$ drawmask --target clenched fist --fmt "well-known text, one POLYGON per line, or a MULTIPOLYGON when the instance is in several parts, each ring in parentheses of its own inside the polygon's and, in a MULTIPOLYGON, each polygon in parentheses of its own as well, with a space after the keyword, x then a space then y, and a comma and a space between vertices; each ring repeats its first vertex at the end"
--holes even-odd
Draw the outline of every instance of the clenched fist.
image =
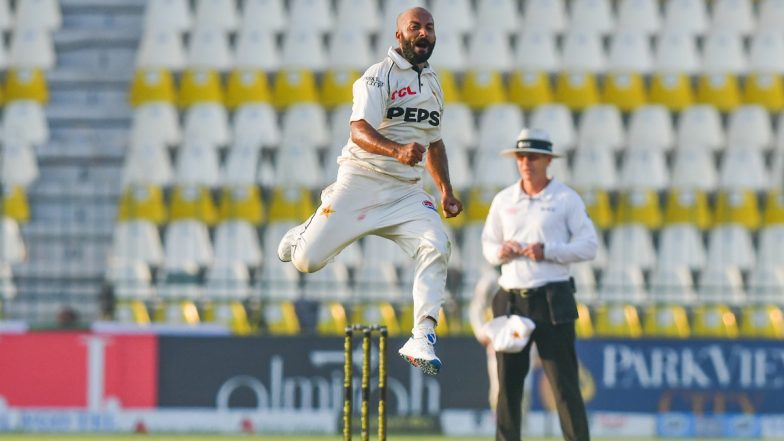
POLYGON ((419 143, 411 142, 413 143, 406 144, 396 149, 395 156, 396 159, 403 164, 413 166, 422 161, 426 148, 419 143))

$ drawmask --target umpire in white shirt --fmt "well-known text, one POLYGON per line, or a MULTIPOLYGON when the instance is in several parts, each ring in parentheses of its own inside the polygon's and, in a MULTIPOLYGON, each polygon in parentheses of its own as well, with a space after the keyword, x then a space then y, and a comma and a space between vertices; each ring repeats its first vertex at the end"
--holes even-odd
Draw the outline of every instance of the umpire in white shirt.
POLYGON ((552 388, 564 438, 571 441, 589 441, 589 427, 579 385, 574 322, 578 317, 573 281, 570 277, 569 264, 593 259, 598 248, 595 229, 578 194, 566 185, 547 175, 547 169, 552 159, 561 156, 555 153, 548 134, 541 129, 523 129, 519 135, 515 148, 504 150, 500 154, 516 158, 521 179, 498 193, 493 199, 482 235, 483 256, 492 264, 501 266, 500 288, 493 300, 492 311, 495 317, 511 313, 529 317, 537 325, 529 342, 520 353, 497 353, 499 385, 496 436, 497 441, 519 441, 521 436, 521 410, 524 380, 529 371, 531 341, 536 343, 544 371, 552 388))

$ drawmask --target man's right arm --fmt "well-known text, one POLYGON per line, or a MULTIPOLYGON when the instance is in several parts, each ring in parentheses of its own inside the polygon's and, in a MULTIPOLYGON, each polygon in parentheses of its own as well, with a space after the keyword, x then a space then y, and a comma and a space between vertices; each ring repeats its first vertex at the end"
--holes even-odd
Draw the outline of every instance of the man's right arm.
POLYGON ((403 164, 412 166, 417 164, 422 161, 426 148, 420 144, 416 143, 401 144, 390 140, 379 133, 373 126, 363 119, 351 121, 351 138, 354 143, 364 150, 372 153, 394 158, 403 164))

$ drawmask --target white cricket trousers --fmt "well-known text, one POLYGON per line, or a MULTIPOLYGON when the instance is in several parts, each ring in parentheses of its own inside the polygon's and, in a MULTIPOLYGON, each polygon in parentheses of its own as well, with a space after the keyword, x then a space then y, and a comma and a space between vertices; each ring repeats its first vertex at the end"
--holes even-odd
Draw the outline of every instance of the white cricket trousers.
POLYGON ((421 185, 408 183, 349 164, 342 164, 339 168, 337 180, 322 192, 320 206, 307 222, 297 227, 301 232, 292 245, 292 262, 299 271, 308 273, 320 270, 348 245, 366 235, 376 235, 395 241, 406 254, 415 259, 416 264, 413 288, 414 320, 415 325, 428 316, 437 320, 444 297, 447 267, 451 246, 432 196, 425 192, 421 185))

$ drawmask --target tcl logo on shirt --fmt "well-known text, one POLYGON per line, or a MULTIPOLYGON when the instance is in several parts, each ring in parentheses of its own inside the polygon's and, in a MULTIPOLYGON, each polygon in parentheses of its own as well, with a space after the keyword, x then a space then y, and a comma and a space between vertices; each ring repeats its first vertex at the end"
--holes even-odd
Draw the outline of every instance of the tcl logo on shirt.
POLYGON ((416 92, 412 90, 410 86, 409 86, 393 91, 390 98, 393 102, 396 98, 400 98, 411 95, 416 95, 416 92))
POLYGON ((410 107, 390 107, 387 110, 386 118, 391 119, 401 118, 406 122, 421 122, 426 120, 432 126, 440 126, 440 113, 437 111, 429 111, 425 109, 410 107))

